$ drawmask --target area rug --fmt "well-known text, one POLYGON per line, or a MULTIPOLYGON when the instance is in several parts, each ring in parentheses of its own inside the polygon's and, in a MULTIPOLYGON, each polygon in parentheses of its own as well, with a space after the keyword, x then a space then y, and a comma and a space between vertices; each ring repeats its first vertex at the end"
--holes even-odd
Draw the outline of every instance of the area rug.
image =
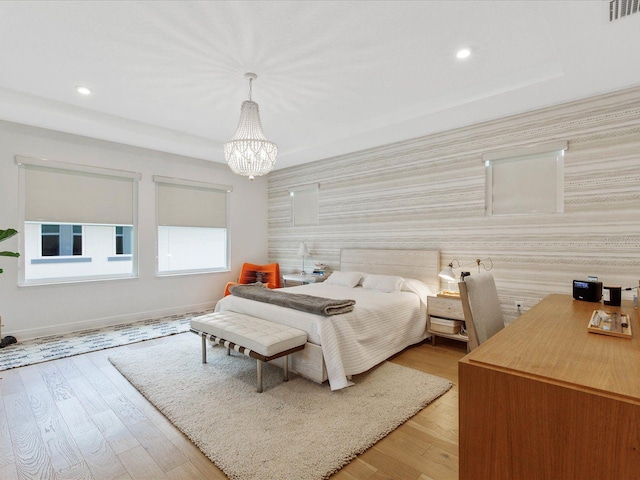
POLYGON ((139 321, 133 323, 123 324, 97 329, 85 330, 68 334, 43 337, 16 343, 0 349, 0 371, 100 350, 185 332, 189 331, 191 318, 212 311, 206 310, 139 321))
POLYGON ((313 480, 327 478, 392 431, 450 388, 452 383, 444 379, 392 363, 386 362, 366 373, 354 377, 355 386, 332 392, 327 384, 321 385, 292 374, 288 383, 282 382, 282 369, 268 364, 263 369, 264 393, 256 393, 256 361, 240 354, 227 355, 222 347, 208 347, 208 363, 201 364, 201 339, 195 335, 186 333, 176 336, 169 344, 126 352, 115 352, 109 356, 110 361, 126 378, 232 480, 313 480))

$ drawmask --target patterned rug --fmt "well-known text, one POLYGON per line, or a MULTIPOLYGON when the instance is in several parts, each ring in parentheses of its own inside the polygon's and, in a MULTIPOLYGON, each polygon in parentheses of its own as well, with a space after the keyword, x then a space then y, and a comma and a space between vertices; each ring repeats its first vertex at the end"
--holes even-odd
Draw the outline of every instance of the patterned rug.
POLYGON ((205 310, 185 314, 173 315, 126 324, 122 324, 98 329, 86 330, 63 335, 48 336, 16 343, 0 349, 0 371, 95 351, 181 333, 189 331, 191 317, 202 315, 213 310, 205 310))

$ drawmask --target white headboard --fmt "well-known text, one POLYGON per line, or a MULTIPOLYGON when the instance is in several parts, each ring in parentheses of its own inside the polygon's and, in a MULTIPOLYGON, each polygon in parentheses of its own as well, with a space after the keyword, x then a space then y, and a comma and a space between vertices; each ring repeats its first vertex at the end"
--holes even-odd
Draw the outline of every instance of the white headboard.
POLYGON ((377 274, 394 275, 421 280, 428 285, 434 294, 440 290, 440 283, 438 275, 440 271, 439 264, 440 255, 438 249, 426 250, 359 249, 341 249, 340 270, 345 271, 357 271, 377 274))

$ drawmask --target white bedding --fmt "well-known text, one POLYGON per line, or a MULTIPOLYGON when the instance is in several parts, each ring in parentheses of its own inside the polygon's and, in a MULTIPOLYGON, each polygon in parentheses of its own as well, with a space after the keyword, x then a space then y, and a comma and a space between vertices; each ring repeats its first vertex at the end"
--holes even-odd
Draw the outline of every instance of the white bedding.
POLYGON ((346 376, 364 372, 408 346, 419 342, 426 338, 426 294, 403 291, 391 293, 365 289, 361 287, 350 288, 322 283, 280 289, 293 293, 300 293, 335 299, 354 299, 356 304, 353 312, 334 316, 322 316, 230 295, 220 300, 216 306, 216 311, 231 310, 307 331, 308 342, 321 345, 331 389, 336 390, 351 385, 346 376))

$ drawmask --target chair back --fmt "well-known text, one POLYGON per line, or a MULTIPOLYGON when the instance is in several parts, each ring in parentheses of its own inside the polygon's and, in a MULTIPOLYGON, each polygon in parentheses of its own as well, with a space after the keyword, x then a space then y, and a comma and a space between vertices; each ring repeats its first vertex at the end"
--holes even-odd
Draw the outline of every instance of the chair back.
POLYGON ((246 284, 255 283, 259 281, 265 284, 269 289, 281 288, 281 281, 279 265, 280 264, 276 263, 265 265, 260 265, 245 263, 242 266, 238 282, 228 282, 225 287, 224 296, 230 295, 230 288, 239 284, 246 284))
POLYGON ((281 284, 279 264, 275 263, 266 265, 257 265, 248 263, 244 263, 242 267, 238 283, 245 284, 254 283, 258 281, 265 284, 269 284, 269 288, 281 288, 281 284))
POLYGON ((478 273, 480 274, 466 277, 464 281, 459 282, 459 289, 469 341, 469 351, 471 351, 499 331, 504 328, 504 319, 493 276, 488 273, 478 273))

